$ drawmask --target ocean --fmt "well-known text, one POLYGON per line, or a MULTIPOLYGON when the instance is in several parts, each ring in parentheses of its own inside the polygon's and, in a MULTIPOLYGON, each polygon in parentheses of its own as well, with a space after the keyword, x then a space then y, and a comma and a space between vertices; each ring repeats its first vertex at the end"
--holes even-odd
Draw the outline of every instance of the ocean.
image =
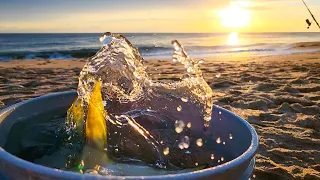
MULTIPOLYGON (((271 55, 287 54, 298 53, 307 51, 309 52, 314 50, 294 50, 290 49, 296 42, 305 42, 320 41, 320 33, 314 32, 306 33, 123 33, 132 43, 138 47, 139 51, 144 58, 167 58, 171 57, 173 50, 171 43, 172 40, 177 39, 185 48, 188 54, 192 57, 238 56, 248 56, 271 55)), ((58 59, 81 58, 87 58, 95 54, 102 45, 98 40, 102 33, 69 33, 51 34, 0 34, 0 60, 23 59, 58 59)))

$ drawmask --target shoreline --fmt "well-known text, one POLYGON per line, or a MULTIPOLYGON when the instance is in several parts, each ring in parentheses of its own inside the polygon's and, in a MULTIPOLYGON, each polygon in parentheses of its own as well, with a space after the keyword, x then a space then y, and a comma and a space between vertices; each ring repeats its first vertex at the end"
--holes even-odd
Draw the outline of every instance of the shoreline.
MULTIPOLYGON (((245 62, 256 62, 258 63, 264 61, 297 61, 300 59, 304 58, 303 61, 312 61, 320 56, 320 51, 315 52, 309 52, 289 54, 276 55, 254 56, 230 56, 232 57, 223 56, 206 58, 192 58, 196 61, 203 59, 206 61, 204 62, 214 63, 245 62)), ((60 68, 67 69, 78 68, 82 68, 87 59, 83 58, 74 58, 72 59, 56 59, 52 60, 46 59, 16 59, 10 60, 0 61, 0 67, 5 68, 60 68)), ((145 62, 147 65, 151 63, 157 63, 160 61, 164 61, 171 62, 171 58, 145 58, 145 62)))

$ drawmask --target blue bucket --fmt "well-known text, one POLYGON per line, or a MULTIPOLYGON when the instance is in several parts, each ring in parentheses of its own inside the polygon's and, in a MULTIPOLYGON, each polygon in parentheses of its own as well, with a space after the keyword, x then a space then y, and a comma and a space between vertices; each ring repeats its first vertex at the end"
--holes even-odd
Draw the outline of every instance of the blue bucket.
MULTIPOLYGON (((231 133, 233 138, 232 143, 228 143, 223 147, 228 149, 228 154, 234 158, 232 160, 217 166, 192 172, 171 175, 151 176, 96 176, 88 174, 82 174, 54 169, 32 163, 17 157, 9 153, 4 149, 10 130, 16 121, 26 121, 32 117, 39 114, 47 114, 58 113, 57 116, 65 113, 77 96, 77 92, 65 92, 43 96, 16 104, 9 107, 0 112, 0 180, 27 180, 31 179, 42 180, 80 180, 78 179, 95 180, 126 179, 134 180, 135 179, 180 180, 229 180, 247 180, 251 175, 253 171, 255 163, 254 157, 258 147, 258 137, 256 132, 252 126, 243 119, 227 110, 216 106, 213 107, 213 111, 210 129, 208 129, 210 135, 209 140, 216 141, 217 137, 221 137, 221 139, 228 139, 231 133)), ((221 148, 221 151, 225 150, 221 148)))

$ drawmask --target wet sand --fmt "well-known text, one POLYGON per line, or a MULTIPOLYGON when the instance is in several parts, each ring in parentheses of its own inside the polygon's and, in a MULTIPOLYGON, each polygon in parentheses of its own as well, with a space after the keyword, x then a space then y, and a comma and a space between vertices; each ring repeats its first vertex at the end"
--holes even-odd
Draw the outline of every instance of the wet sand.
MULTIPOLYGON (((215 103, 241 116, 250 122, 257 130, 260 140, 260 146, 256 159, 256 168, 254 174, 255 179, 263 180, 310 179, 320 179, 320 52, 287 55, 256 57, 226 57, 206 59, 202 68, 205 78, 214 91, 215 103)), ((86 60, 75 59, 73 60, 20 60, 4 62, 0 62, 0 109, 20 101, 50 93, 76 90, 78 81, 77 77, 86 60)), ((154 78, 165 81, 179 78, 184 69, 178 65, 173 65, 170 60, 146 60, 147 72, 154 78)))

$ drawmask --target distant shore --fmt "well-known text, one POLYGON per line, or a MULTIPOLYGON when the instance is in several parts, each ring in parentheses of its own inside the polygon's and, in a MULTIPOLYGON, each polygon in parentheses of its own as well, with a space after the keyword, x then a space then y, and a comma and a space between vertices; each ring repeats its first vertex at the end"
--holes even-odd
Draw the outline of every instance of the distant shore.
MULTIPOLYGON (((256 160, 255 179, 261 180, 272 179, 320 179, 320 152, 319 148, 320 142, 320 52, 310 52, 285 55, 257 56, 242 57, 232 56, 226 56, 215 58, 207 58, 201 68, 208 83, 214 91, 215 104, 228 109, 249 121, 257 130, 260 140, 260 145, 256 160)), ((76 90, 78 82, 78 75, 86 61, 85 59, 43 60, 20 60, 0 61, 0 109, 18 102, 43 95, 56 92, 76 90)), ((173 65, 171 59, 146 59, 145 63, 150 76, 154 79, 165 81, 179 78, 185 69, 177 64, 173 65)), ((300 43, 293 48, 320 48, 320 43, 300 43)))

